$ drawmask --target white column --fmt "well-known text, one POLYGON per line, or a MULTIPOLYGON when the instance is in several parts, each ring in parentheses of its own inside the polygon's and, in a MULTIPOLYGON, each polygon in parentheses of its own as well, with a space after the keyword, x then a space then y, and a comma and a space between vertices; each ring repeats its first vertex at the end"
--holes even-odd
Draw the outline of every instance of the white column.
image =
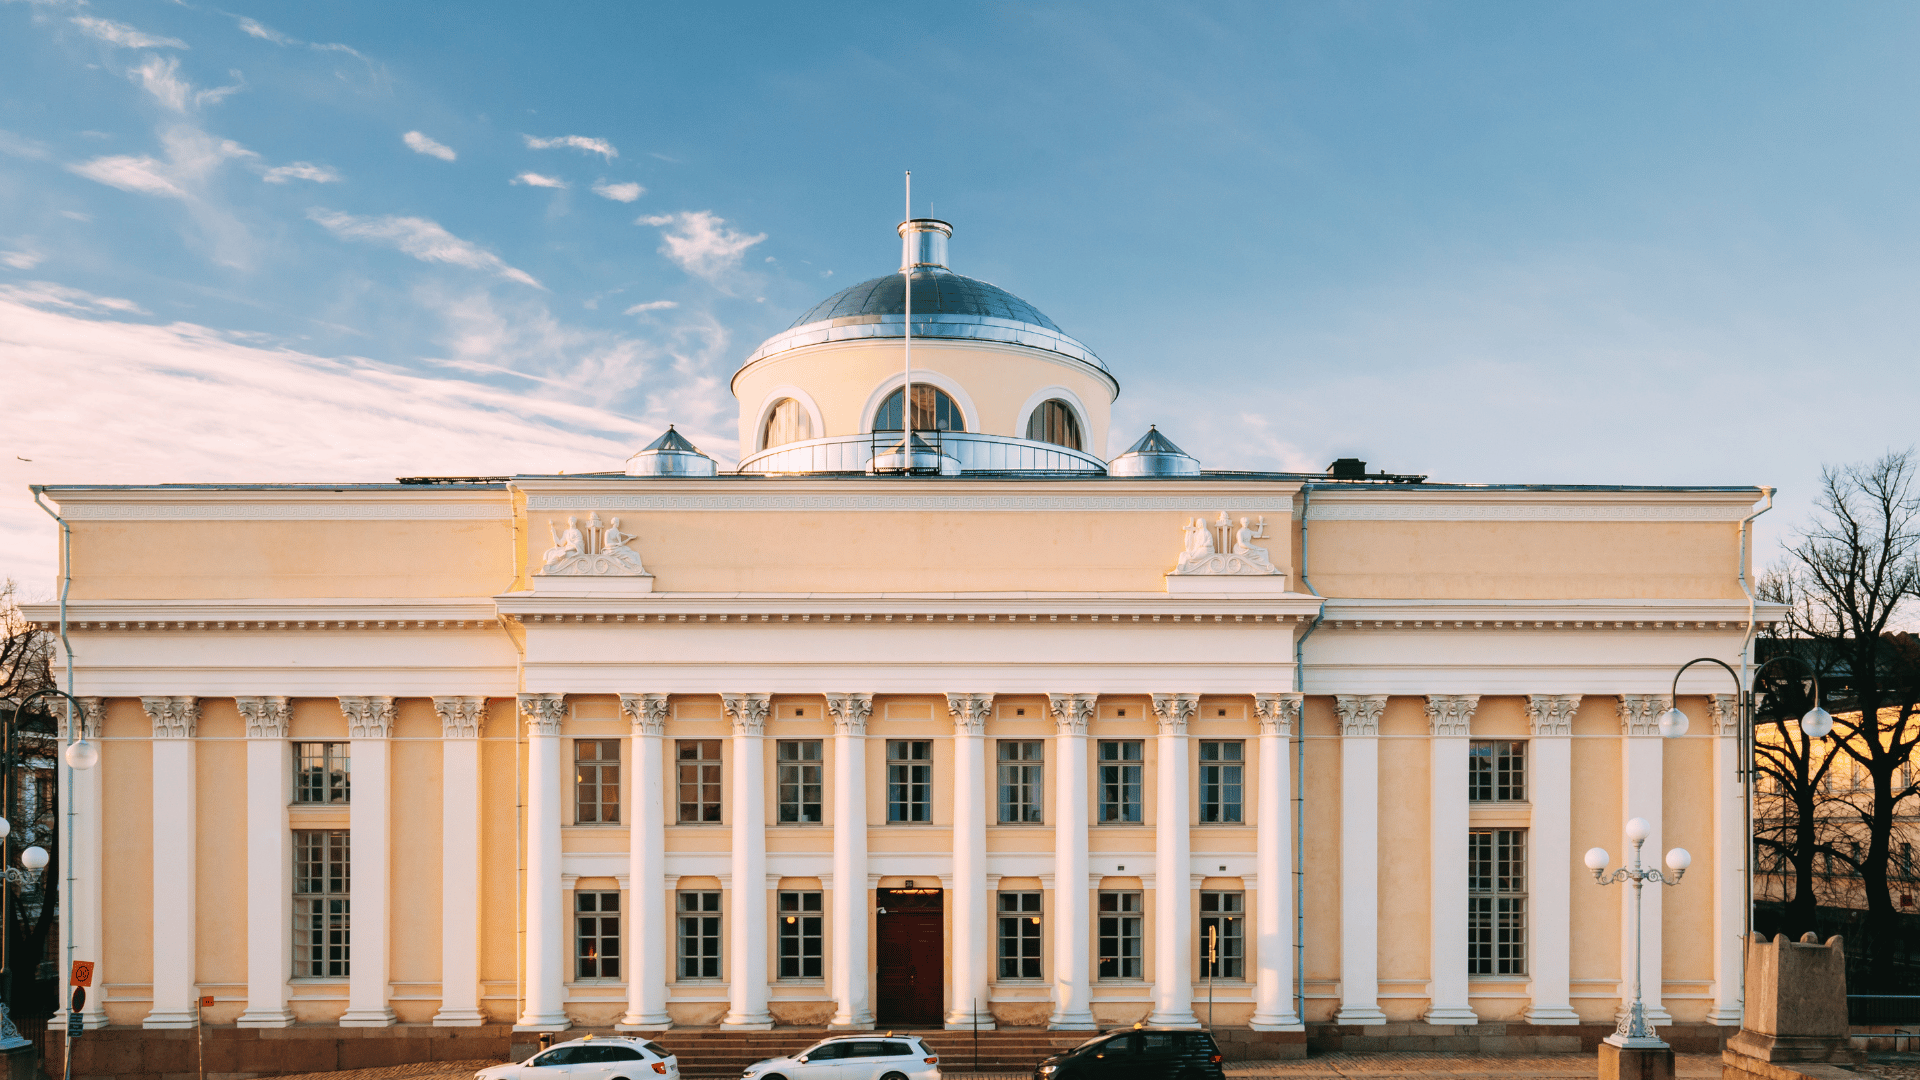
MULTIPOLYGON (((85 1031, 107 1026, 103 956, 102 873, 103 762, 88 770, 67 769, 62 775, 69 781, 63 793, 64 809, 73 815, 73 851, 68 855, 73 881, 73 926, 69 929, 62 920, 62 934, 71 934, 71 954, 63 944, 60 956, 63 967, 67 958, 94 962, 94 986, 81 1013, 85 1031)), ((105 700, 98 697, 80 698, 82 712, 77 718, 81 736, 101 746, 105 700)), ((64 994, 53 1025, 63 1029, 67 1016, 64 994)), ((68 710, 55 704, 56 713, 64 719, 68 710)), ((69 733, 63 730, 63 741, 69 741, 69 733)))
POLYGON ((730 1006, 722 1021, 722 1027, 752 1030, 772 1029, 772 1018, 768 1008, 768 944, 764 793, 764 731, 770 698, 769 694, 723 694, 723 704, 732 724, 731 815, 731 900, 728 923, 730 930, 727 946, 730 1006))
POLYGON ((994 1021, 989 1002, 989 978, 994 950, 990 937, 986 870, 987 770, 984 741, 986 722, 992 708, 993 695, 948 693, 946 698, 954 725, 953 838, 952 861, 952 938, 948 951, 951 967, 949 1001, 945 1027, 952 1029, 994 1029, 994 1021))
POLYGON ((561 1031, 571 1026, 564 1008, 565 986, 565 915, 562 909, 562 777, 559 733, 566 710, 563 693, 519 694, 517 706, 527 726, 528 754, 524 921, 524 1006, 514 1030, 561 1031))
MULTIPOLYGON (((1625 859, 1631 857, 1632 844, 1624 839, 1624 821, 1635 817, 1644 818, 1652 828, 1642 850, 1643 863, 1650 867, 1663 866, 1663 739, 1658 730, 1658 718, 1670 705, 1668 697, 1652 695, 1620 695, 1618 709, 1622 725, 1623 789, 1622 842, 1625 859)), ((1645 1014, 1649 1024, 1671 1024, 1671 1015, 1662 1005, 1663 886, 1642 889, 1641 981, 1645 1014)), ((1621 988, 1622 999, 1619 1014, 1623 1016, 1631 1003, 1633 958, 1635 954, 1634 890, 1622 887, 1621 988)))
POLYGON ((1713 737, 1714 855, 1714 1000, 1706 1017, 1711 1024, 1740 1027, 1743 1017, 1743 960, 1742 939, 1745 932, 1745 875, 1749 852, 1743 794, 1737 771, 1740 765, 1740 713, 1735 695, 1714 695, 1709 698, 1711 730, 1713 737))
POLYGON ((1387 1019, 1378 1006, 1378 749, 1379 721, 1387 700, 1387 695, 1338 695, 1335 702, 1341 741, 1340 975, 1341 1001, 1334 1022, 1349 1025, 1379 1025, 1387 1019))
POLYGON ((388 1027, 397 1021, 388 1004, 390 947, 391 862, 391 738, 396 712, 392 696, 340 697, 340 706, 348 721, 350 762, 352 773, 349 818, 351 882, 349 924, 349 1002, 338 1024, 343 1027, 388 1027))
POLYGON ((650 1031, 666 1030, 672 1025, 667 1007, 666 933, 664 828, 666 763, 663 740, 669 700, 666 694, 621 694, 621 710, 632 725, 630 791, 629 901, 625 924, 628 1007, 617 1027, 621 1030, 650 1031))
POLYGON ((1194 972, 1192 960, 1193 939, 1191 887, 1188 724, 1198 706, 1198 694, 1152 694, 1151 701, 1156 720, 1155 925, 1154 955, 1155 959, 1154 1007, 1146 1022, 1157 1026, 1198 1027, 1191 1005, 1194 972))
POLYGON ((152 1003, 143 1028, 192 1028, 198 1023, 195 935, 195 888, 197 835, 195 735, 199 716, 198 700, 192 697, 142 697, 141 702, 152 724, 151 764, 152 776, 152 1003))
POLYGON ((1479 695, 1428 695, 1426 705, 1430 737, 1430 954, 1429 1007, 1422 1019, 1431 1024, 1461 1025, 1478 1023, 1468 998, 1468 832, 1469 826, 1468 755, 1471 720, 1479 695))
POLYGON ((1297 693, 1255 694, 1255 706, 1259 725, 1256 824, 1255 1007, 1249 1026, 1255 1030, 1305 1030, 1293 997, 1294 970, 1291 808, 1291 777, 1289 773, 1289 740, 1301 717, 1304 695, 1297 693))
POLYGON ((1571 845, 1571 720, 1579 705, 1581 695, 1531 695, 1527 707, 1531 739, 1527 764, 1527 797, 1531 806, 1528 861, 1528 951, 1533 999, 1525 1014, 1529 1023, 1545 1025, 1577 1024, 1580 1018, 1570 1005, 1571 951, 1571 879, 1574 868, 1571 845))
POLYGON ((442 724, 442 819, 441 1006, 432 1019, 433 1026, 462 1027, 483 1025, 485 1018, 479 1007, 478 953, 479 949, 480 843, 480 740, 487 699, 475 696, 442 696, 431 699, 442 724))
POLYGON ((1089 768, 1087 736, 1098 695, 1090 694, 1049 694, 1050 708, 1056 721, 1054 835, 1055 841, 1053 937, 1054 947, 1054 1009, 1048 1024, 1053 1029, 1085 1030, 1097 1027, 1091 1011, 1091 918, 1088 843, 1089 809, 1089 768))
POLYGON ((292 869, 290 822, 288 818, 293 768, 289 741, 290 709, 287 697, 236 697, 236 706, 246 725, 246 863, 247 1007, 235 1023, 241 1028, 276 1028, 292 1026, 294 1018, 288 1003, 288 982, 291 975, 292 869))
POLYGON ((872 707, 871 693, 827 694, 827 704, 834 726, 834 788, 831 985, 836 1008, 830 1024, 837 1029, 870 1029, 875 1025, 871 1005, 868 914, 867 825, 865 736, 872 707))

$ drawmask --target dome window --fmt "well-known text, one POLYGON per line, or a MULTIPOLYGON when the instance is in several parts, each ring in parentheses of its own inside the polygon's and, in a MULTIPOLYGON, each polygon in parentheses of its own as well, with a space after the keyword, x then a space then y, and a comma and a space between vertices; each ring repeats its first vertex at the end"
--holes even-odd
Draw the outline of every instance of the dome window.
POLYGON ((1031 413, 1027 427, 1026 439, 1045 442, 1077 450, 1084 450, 1080 424, 1074 409, 1065 401, 1057 398, 1045 401, 1031 413))
MULTIPOLYGON (((964 417, 959 407, 947 393, 932 385, 916 382, 913 386, 913 430, 966 431, 964 417)), ((884 401, 876 412, 872 431, 902 431, 903 390, 895 390, 884 401)))
POLYGON ((767 449, 787 443, 812 439, 814 435, 810 415, 796 398, 783 398, 776 402, 768 414, 762 432, 761 449, 767 449))

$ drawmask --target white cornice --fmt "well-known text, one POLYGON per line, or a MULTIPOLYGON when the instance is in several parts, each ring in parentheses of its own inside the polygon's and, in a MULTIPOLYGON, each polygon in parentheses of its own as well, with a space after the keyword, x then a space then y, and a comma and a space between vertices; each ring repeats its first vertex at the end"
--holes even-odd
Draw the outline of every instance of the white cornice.
MULTIPOLYGON (((436 601, 412 598, 318 598, 273 600, 101 600, 69 602, 68 626, 76 631, 182 632, 337 631, 384 630, 499 630, 498 610, 490 598, 454 598, 436 601)), ((23 616, 47 630, 58 626, 59 606, 53 603, 21 605, 23 616)))
MULTIPOLYGON (((1649 599, 1538 600, 1459 600, 1329 599, 1320 629, 1327 631, 1550 630, 1639 631, 1703 630, 1708 631, 1744 630, 1748 611, 1744 600, 1649 599)), ((1784 605, 1760 604, 1755 607, 1755 623, 1766 625, 1785 617, 1784 605)))
POLYGON ((1475 489, 1370 487, 1339 489, 1315 487, 1307 515, 1309 521, 1386 520, 1503 521, 1737 522, 1751 513, 1759 493, 1750 490, 1594 491, 1539 489, 1475 489))
POLYGON ((1183 479, 1177 487, 1163 483, 1098 481, 1098 492, 1089 490, 1088 482, 962 483, 915 481, 894 478, 806 481, 772 478, 759 483, 736 479, 714 481, 516 480, 513 485, 526 493, 527 511, 636 512, 663 510, 758 511, 802 511, 1148 512, 1189 514, 1229 507, 1235 513, 1292 515, 1298 483, 1266 481, 1183 479))
POLYGON ((422 486, 406 488, 341 486, 337 488, 205 488, 156 486, 116 488, 49 488, 48 493, 67 520, 507 520, 513 516, 511 493, 503 486, 487 487, 422 486))
POLYGON ((1219 594, 1173 595, 1157 592, 1121 593, 928 593, 924 594, 656 593, 623 597, 541 595, 523 592, 494 597, 502 616, 522 622, 642 622, 646 621, 745 622, 858 622, 1153 621, 1197 620, 1279 623, 1311 619, 1320 609, 1320 598, 1299 594, 1219 594))

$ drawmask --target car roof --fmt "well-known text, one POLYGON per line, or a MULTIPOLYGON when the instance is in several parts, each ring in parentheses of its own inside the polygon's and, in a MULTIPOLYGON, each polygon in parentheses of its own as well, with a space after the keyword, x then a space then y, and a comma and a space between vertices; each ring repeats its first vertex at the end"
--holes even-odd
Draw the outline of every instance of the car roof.
POLYGON ((622 1035, 608 1035, 590 1034, 579 1038, 555 1043, 549 1049, 562 1046, 581 1045, 589 1045, 605 1043, 623 1044, 643 1050, 649 1049, 650 1042, 643 1037, 622 1035))

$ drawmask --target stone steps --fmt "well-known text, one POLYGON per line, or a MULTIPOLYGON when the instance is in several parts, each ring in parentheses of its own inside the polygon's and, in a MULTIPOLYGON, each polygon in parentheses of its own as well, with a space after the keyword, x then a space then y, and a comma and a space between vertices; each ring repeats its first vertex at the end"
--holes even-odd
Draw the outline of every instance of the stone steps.
MULTIPOLYGON (((738 1076, 747 1065, 765 1058, 792 1054, 829 1035, 855 1034, 821 1029, 780 1029, 758 1032, 674 1029, 651 1037, 675 1054, 683 1077, 693 1080, 738 1076)), ((1008 1030, 983 1030, 978 1034, 977 1071, 1028 1072, 1040 1059, 1082 1043, 1092 1032, 1049 1032, 1043 1029, 1016 1029, 1008 1030)), ((976 1072, 975 1036, 971 1030, 911 1029, 897 1028, 895 1034, 919 1038, 941 1061, 942 1072, 976 1072)), ((886 1035, 885 1028, 873 1034, 886 1035)))

